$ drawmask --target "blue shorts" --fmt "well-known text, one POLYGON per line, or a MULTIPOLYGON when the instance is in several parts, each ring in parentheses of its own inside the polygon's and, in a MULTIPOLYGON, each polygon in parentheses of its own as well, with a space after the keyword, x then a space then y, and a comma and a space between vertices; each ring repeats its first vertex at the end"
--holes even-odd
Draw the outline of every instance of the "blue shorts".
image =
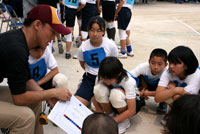
POLYGON ((126 30, 128 26, 131 19, 132 14, 130 9, 126 7, 122 7, 119 13, 118 14, 118 29, 126 30))
POLYGON ((86 3, 86 5, 82 10, 82 20, 81 31, 86 31, 87 33, 87 28, 89 20, 93 17, 98 15, 98 11, 97 6, 96 4, 92 4, 86 3))
POLYGON ((75 95, 76 95, 89 101, 90 101, 93 96, 94 96, 93 91, 95 85, 96 75, 93 75, 88 73, 84 73, 81 85, 80 86, 75 95))

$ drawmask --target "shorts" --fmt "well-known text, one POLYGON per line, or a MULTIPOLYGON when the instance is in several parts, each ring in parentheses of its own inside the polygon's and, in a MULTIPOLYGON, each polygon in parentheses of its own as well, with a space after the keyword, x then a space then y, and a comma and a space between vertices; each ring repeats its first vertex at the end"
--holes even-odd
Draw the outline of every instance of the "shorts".
POLYGON ((126 7, 122 7, 119 13, 118 14, 118 29, 126 30, 128 26, 131 19, 132 14, 130 9, 126 7))
POLYGON ((114 1, 102 1, 102 11, 103 19, 107 21, 114 21, 114 17, 116 9, 116 5, 114 1))
POLYGON ((98 15, 98 12, 97 5, 95 4, 86 3, 86 5, 82 10, 82 20, 81 31, 83 31, 87 32, 87 28, 89 20, 93 17, 98 15))
MULTIPOLYGON (((136 115, 145 104, 144 100, 140 100, 136 99, 136 115)), ((112 106, 112 108, 114 112, 114 113, 119 114, 119 113, 116 108, 113 108, 112 106)))
POLYGON ((77 9, 70 8, 69 9, 66 5, 64 11, 65 15, 64 13, 65 17, 64 17, 66 21, 66 26, 69 27, 74 27, 75 23, 75 20, 77 9))
POLYGON ((49 81, 39 86, 45 90, 49 89, 54 88, 52 85, 52 80, 54 79, 50 79, 49 81))
POLYGON ((93 92, 96 78, 96 75, 93 75, 88 73, 84 73, 82 81, 80 86, 75 95, 76 95, 89 101, 90 101, 93 96, 94 96, 93 92))

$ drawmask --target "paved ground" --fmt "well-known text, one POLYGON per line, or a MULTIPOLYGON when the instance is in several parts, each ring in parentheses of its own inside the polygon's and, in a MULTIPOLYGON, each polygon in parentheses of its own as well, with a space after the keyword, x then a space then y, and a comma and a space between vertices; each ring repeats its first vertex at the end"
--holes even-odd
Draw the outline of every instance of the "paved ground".
MULTIPOLYGON (((200 37, 200 4, 193 4, 189 3, 181 4, 177 4, 165 2, 151 2, 148 4, 143 4, 135 5, 133 9, 133 14, 131 22, 131 35, 130 39, 133 46, 133 49, 135 56, 127 59, 123 59, 121 60, 127 70, 131 70, 139 64, 147 61, 150 53, 153 49, 158 47, 163 48, 168 52, 176 46, 181 45, 185 45, 191 47, 199 60, 200 56, 200 43, 199 45, 200 37)), ((155 103, 152 97, 147 103, 147 104, 136 116, 132 117, 131 122, 131 126, 128 130, 126 134, 150 134, 148 133, 157 134, 161 134, 162 127, 160 124, 160 119, 162 119, 162 116, 156 114, 155 109, 159 105, 155 103)), ((55 45, 56 52, 54 54, 57 60, 59 67, 60 72, 65 74, 69 78, 70 82, 69 86, 72 93, 76 91, 79 79, 82 77, 83 71, 80 66, 78 60, 72 59, 68 60, 64 59, 64 54, 62 55, 58 54, 57 49, 57 45, 55 45)), ((45 134, 65 134, 62 130, 56 127, 55 128, 50 122, 48 125, 44 126, 45 134)), ((72 54, 76 54, 77 48, 72 47, 72 54)), ((77 35, 77 25, 76 27, 74 34, 77 35)), ((118 34, 116 34, 116 40, 119 41, 118 34)))

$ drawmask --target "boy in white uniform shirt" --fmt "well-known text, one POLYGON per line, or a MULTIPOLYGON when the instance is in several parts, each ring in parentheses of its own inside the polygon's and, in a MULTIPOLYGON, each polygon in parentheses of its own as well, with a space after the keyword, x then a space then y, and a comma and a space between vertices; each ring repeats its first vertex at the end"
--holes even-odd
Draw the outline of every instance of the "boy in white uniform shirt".
MULTIPOLYGON (((140 78, 140 94, 146 99, 148 99, 148 96, 155 96, 157 86, 161 76, 164 70, 167 70, 167 53, 165 50, 158 48, 152 51, 150 55, 149 62, 143 63, 139 65, 134 69, 131 72, 131 73, 134 77, 138 77, 139 80, 140 78)), ((167 105, 165 102, 161 102, 159 105, 159 107, 157 109, 157 113, 160 114, 165 114, 167 111, 167 105)))

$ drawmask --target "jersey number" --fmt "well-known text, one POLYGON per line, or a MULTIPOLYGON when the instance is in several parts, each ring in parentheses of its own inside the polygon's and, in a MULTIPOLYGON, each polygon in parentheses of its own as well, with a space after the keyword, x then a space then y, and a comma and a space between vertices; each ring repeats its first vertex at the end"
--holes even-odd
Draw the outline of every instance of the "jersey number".
POLYGON ((98 56, 97 58, 98 54, 96 53, 92 54, 91 53, 91 58, 93 62, 91 63, 95 66, 98 66, 100 62, 99 61, 98 56))
POLYGON ((75 3, 78 1, 76 0, 69 0, 69 4, 70 2, 75 3))

